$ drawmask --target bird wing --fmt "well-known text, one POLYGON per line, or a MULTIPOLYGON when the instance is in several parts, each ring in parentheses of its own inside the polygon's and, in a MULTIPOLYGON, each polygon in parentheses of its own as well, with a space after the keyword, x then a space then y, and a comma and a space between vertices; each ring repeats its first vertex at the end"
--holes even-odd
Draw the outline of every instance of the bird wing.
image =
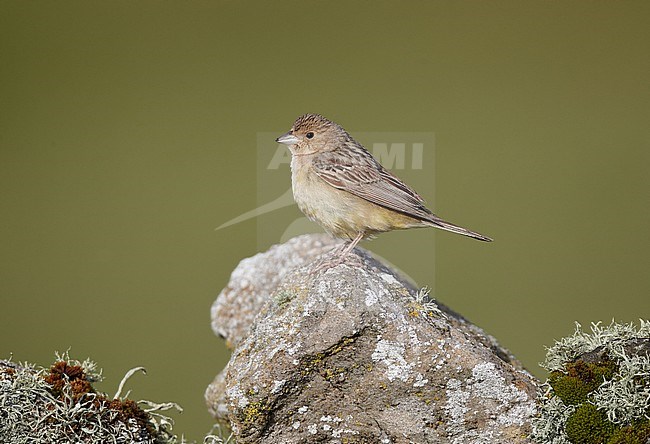
POLYGON ((417 219, 431 221, 435 216, 424 206, 424 201, 417 193, 398 178, 379 164, 369 152, 352 140, 345 149, 339 149, 321 154, 313 160, 313 168, 317 175, 327 183, 335 188, 349 192, 370 202, 392 210, 397 211, 417 219))

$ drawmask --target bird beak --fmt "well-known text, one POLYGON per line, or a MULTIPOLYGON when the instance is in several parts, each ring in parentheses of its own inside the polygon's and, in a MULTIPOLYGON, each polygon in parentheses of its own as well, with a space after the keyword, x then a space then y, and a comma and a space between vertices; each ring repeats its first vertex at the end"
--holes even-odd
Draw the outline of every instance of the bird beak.
POLYGON ((277 138, 276 142, 290 146, 290 145, 294 145, 298 143, 299 139, 290 132, 288 132, 283 135, 277 138))

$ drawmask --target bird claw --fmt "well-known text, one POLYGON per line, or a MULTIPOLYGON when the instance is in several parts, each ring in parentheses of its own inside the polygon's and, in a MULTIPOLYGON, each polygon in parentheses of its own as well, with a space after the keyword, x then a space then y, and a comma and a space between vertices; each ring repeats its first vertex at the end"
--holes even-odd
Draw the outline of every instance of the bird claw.
POLYGON ((348 245, 344 244, 334 248, 329 252, 322 256, 322 258, 314 267, 310 273, 314 275, 319 274, 324 271, 331 269, 343 264, 357 266, 363 265, 363 260, 356 254, 349 254, 349 252, 345 250, 348 245))

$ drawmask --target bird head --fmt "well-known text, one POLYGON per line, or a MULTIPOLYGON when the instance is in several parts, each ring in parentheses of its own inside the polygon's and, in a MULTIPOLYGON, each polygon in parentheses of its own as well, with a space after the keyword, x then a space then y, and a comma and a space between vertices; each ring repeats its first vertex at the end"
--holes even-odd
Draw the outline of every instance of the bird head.
POLYGON ((293 155, 306 155, 335 150, 339 146, 349 140, 350 137, 346 131, 337 124, 318 114, 305 114, 297 118, 290 131, 276 139, 276 142, 287 145, 293 155))

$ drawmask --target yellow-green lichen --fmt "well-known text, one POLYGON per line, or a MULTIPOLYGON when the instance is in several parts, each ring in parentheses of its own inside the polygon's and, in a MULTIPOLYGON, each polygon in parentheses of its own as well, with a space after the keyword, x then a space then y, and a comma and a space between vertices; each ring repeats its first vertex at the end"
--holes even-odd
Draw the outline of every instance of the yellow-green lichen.
POLYGON ((281 307, 290 301, 297 295, 293 293, 293 292, 285 290, 281 290, 279 291, 273 295, 273 299, 276 304, 281 307))
POLYGON ((336 380, 340 380, 344 379, 346 372, 347 374, 347 369, 342 367, 338 367, 334 368, 324 368, 320 373, 323 378, 328 381, 336 380))
MULTIPOLYGON (((324 352, 317 353, 306 359, 301 369, 301 375, 306 376, 322 367, 327 358, 341 352, 345 348, 355 341, 355 337, 345 337, 337 343, 324 351, 324 352)), ((348 370, 341 368, 340 374, 348 370)))
POLYGON ((316 353, 315 355, 307 359, 304 365, 302 366, 301 371, 301 376, 307 376, 319 367, 325 357, 325 353, 316 353))
POLYGON ((263 403, 259 401, 254 402, 250 402, 246 407, 244 407, 241 413, 241 417, 242 421, 246 424, 251 424, 257 422, 262 416, 266 414, 266 410, 263 403))
POLYGON ((346 337, 332 348, 328 351, 327 355, 330 356, 334 354, 338 353, 344 349, 342 348, 344 348, 349 345, 355 341, 355 338, 351 337, 346 337))

